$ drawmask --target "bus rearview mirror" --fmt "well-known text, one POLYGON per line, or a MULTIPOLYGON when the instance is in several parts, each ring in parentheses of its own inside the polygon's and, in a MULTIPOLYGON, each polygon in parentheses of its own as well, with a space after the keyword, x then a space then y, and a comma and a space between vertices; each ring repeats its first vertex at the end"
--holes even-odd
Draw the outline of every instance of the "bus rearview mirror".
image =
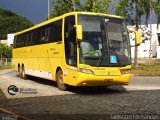
POLYGON ((82 26, 83 25, 76 25, 75 28, 76 26, 76 31, 77 41, 81 41, 83 39, 82 26))
POLYGON ((135 45, 138 46, 141 44, 141 36, 139 31, 133 30, 128 30, 131 34, 133 32, 135 35, 135 45))

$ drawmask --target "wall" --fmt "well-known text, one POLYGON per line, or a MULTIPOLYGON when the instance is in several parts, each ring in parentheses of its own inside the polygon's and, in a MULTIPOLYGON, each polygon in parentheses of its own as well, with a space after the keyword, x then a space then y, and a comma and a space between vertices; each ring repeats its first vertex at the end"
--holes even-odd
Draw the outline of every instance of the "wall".
POLYGON ((0 44, 7 44, 7 40, 0 40, 0 44))
POLYGON ((10 46, 13 44, 14 36, 14 34, 7 34, 7 45, 10 46))
MULTIPOLYGON (((160 33, 160 24, 158 30, 157 28, 157 24, 152 24, 152 52, 151 57, 153 57, 160 58, 160 46, 158 46, 158 34, 156 33, 160 33)), ((138 58, 147 58, 149 57, 150 41, 151 40, 146 40, 144 39, 149 39, 149 36, 146 34, 145 33, 142 37, 142 41, 145 40, 145 41, 141 43, 141 44, 138 48, 138 58)), ((130 39, 131 45, 134 45, 135 44, 135 40, 134 40, 135 38, 133 33, 130 34, 130 39)), ((150 26, 148 26, 148 30, 145 26, 146 25, 141 25, 142 29, 141 28, 140 32, 144 31, 147 32, 145 31, 150 31, 150 26)), ((134 53, 135 47, 131 47, 131 57, 134 58, 134 53)), ((134 26, 128 26, 128 29, 134 29, 134 26)))

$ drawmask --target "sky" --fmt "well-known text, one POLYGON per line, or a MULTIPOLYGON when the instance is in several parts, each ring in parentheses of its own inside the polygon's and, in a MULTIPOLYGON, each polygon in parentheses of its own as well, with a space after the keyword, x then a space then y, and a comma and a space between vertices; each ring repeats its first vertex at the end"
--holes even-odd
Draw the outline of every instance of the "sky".
MULTIPOLYGON (((13 12, 17 13, 17 14, 26 18, 35 24, 37 24, 44 21, 45 20, 47 15, 48 15, 48 0, 0 0, 0 7, 4 9, 11 10, 13 12)), ((50 0, 51 2, 54 0, 50 0)))
MULTIPOLYGON (((18 14, 18 15, 22 16, 26 18, 35 24, 41 23, 41 22, 45 21, 46 17, 48 14, 48 0, 0 0, 0 7, 5 9, 10 10, 18 14)), ((156 23, 156 19, 155 14, 153 14, 153 18, 152 19, 153 23, 157 24, 156 23)), ((144 17, 142 20, 142 23, 144 23, 144 17)), ((52 2, 55 0, 50 0, 50 2, 52 2)), ((84 0, 80 0, 82 1, 84 0)))

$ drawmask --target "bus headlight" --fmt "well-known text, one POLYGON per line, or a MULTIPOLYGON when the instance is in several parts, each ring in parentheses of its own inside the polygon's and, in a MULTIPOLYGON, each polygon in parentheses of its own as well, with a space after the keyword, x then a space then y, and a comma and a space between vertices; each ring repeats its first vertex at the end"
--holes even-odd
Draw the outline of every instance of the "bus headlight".
POLYGON ((121 70, 122 75, 123 74, 127 74, 131 73, 131 70, 129 69, 123 69, 125 70, 121 70))
POLYGON ((84 73, 90 74, 94 74, 92 70, 89 69, 79 68, 78 71, 84 73))

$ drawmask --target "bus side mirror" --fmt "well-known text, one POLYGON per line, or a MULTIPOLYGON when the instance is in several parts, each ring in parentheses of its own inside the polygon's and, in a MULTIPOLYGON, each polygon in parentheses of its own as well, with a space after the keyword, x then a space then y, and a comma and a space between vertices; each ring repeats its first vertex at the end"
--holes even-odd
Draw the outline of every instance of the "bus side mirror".
POLYGON ((82 29, 82 25, 75 25, 76 29, 76 33, 77 41, 78 42, 82 41, 83 37, 82 29))
POLYGON ((131 33, 134 32, 135 34, 135 39, 136 37, 135 42, 135 46, 139 46, 141 43, 141 36, 139 31, 133 30, 127 30, 131 33))

